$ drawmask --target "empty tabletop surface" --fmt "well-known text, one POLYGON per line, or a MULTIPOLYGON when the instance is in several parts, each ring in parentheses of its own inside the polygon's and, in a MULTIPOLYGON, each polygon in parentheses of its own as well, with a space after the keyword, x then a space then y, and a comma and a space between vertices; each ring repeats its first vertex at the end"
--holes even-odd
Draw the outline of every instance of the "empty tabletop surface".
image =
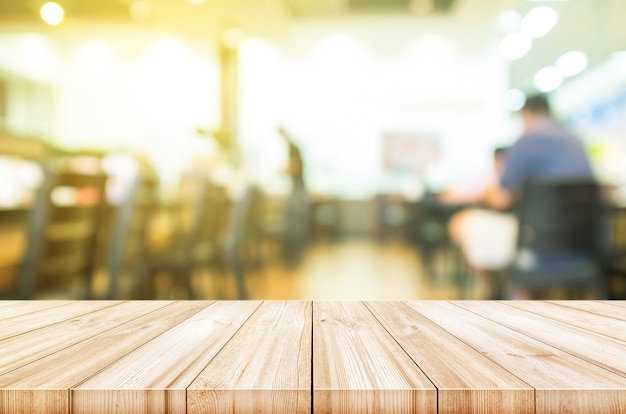
POLYGON ((0 413, 413 413, 626 413, 626 301, 161 301, 0 301, 0 413))

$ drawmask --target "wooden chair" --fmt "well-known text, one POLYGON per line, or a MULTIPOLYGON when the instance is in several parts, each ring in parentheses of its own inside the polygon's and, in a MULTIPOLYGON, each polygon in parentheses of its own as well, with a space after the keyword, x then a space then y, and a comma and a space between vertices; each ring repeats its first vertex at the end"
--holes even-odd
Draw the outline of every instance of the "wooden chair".
POLYGON ((161 248, 144 251, 135 272, 135 288, 134 298, 153 299, 159 294, 155 289, 156 276, 160 273, 167 273, 173 276, 175 285, 185 289, 189 298, 198 297, 191 280, 195 271, 214 265, 223 266, 222 246, 224 245, 222 228, 229 219, 223 216, 228 213, 228 201, 221 190, 204 177, 189 176, 182 179, 179 197, 175 206, 170 207, 170 215, 174 223, 175 231, 169 243, 161 248))
POLYGON ((222 286, 217 283, 219 276, 225 275, 234 269, 230 260, 234 256, 229 256, 228 246, 234 218, 233 211, 233 203, 225 187, 210 182, 206 184, 204 202, 205 200, 204 210, 201 216, 202 221, 197 224, 198 230, 195 242, 191 250, 192 260, 196 269, 212 277, 213 291, 212 298, 223 298, 222 286))
POLYGON ((140 171, 135 177, 122 203, 115 209, 111 223, 111 233, 105 242, 106 248, 106 271, 108 282, 105 298, 109 300, 122 298, 132 292, 133 274, 137 271, 137 267, 148 252, 150 223, 158 206, 158 193, 159 183, 157 177, 152 173, 140 171))
POLYGON ((74 297, 85 299, 91 297, 91 285, 96 259, 96 244, 105 192, 106 175, 100 174, 85 174, 47 169, 45 173, 45 177, 29 216, 26 251, 18 272, 13 295, 20 299, 29 299, 43 295, 74 297))
POLYGON ((261 245, 266 242, 263 229, 264 203, 265 196, 260 188, 253 186, 248 186, 242 195, 232 203, 223 252, 225 256, 227 265, 234 278, 237 292, 237 299, 244 300, 248 298, 248 292, 246 286, 246 277, 249 270, 261 267, 263 262, 261 245))
POLYGON ((605 252, 607 235, 606 230, 606 210, 602 192, 600 186, 594 182, 574 180, 528 180, 523 185, 516 213, 519 225, 517 253, 516 259, 511 269, 509 283, 509 297, 516 298, 520 289, 530 290, 536 294, 545 294, 548 289, 558 287, 573 297, 587 292, 583 289, 591 289, 597 298, 607 298, 606 284, 602 272, 602 258, 605 252))

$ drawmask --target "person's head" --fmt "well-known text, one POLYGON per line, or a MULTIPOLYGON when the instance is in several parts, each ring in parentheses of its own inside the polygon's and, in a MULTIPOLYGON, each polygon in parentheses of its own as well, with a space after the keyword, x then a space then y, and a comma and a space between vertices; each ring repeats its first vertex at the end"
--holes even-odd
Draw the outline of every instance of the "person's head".
POLYGON ((522 108, 522 111, 540 115, 549 116, 551 112, 549 102, 546 96, 542 94, 535 94, 537 95, 532 95, 526 98, 525 102, 522 108))
POLYGON ((546 96, 542 94, 535 94, 527 97, 525 102, 520 112, 525 128, 527 129, 535 124, 537 120, 544 119, 551 116, 551 111, 549 102, 546 96))

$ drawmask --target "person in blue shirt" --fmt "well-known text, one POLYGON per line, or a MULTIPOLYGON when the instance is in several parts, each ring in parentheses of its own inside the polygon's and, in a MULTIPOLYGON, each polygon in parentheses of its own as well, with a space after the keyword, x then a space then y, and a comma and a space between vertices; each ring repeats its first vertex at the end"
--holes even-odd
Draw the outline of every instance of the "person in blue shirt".
POLYGON ((593 179, 593 171, 580 139, 552 117, 548 100, 544 95, 535 95, 527 98, 520 112, 523 126, 523 134, 507 150, 503 170, 499 180, 483 192, 480 202, 485 208, 463 210, 452 217, 449 223, 449 231, 451 239, 460 246, 471 269, 479 276, 505 268, 514 259, 517 234, 517 223, 514 215, 511 211, 516 201, 517 188, 528 178, 551 179, 593 179))
POLYGON ((527 178, 562 178, 566 179, 577 178, 593 179, 593 174, 591 166, 581 141, 563 125, 555 121, 551 115, 548 100, 544 95, 535 95, 528 98, 520 113, 525 130, 521 136, 508 150, 504 169, 500 182, 500 186, 495 186, 492 193, 484 200, 488 206, 501 210, 507 209, 511 206, 516 188, 527 178))

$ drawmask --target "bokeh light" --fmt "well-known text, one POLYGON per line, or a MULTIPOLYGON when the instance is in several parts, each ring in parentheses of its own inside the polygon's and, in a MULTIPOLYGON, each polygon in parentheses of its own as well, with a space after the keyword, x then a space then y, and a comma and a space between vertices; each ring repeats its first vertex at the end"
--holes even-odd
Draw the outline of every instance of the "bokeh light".
POLYGON ((559 18, 557 13, 552 7, 542 6, 531 9, 521 20, 520 27, 522 31, 532 38, 539 38, 544 36, 552 30, 556 25, 559 18))
POLYGON ((509 34, 502 39, 499 46, 499 50, 501 55, 508 60, 518 60, 527 54, 532 45, 531 39, 525 34, 521 32, 515 32, 510 34, 509 34))
POLYGON ((564 54, 558 58, 556 62, 556 66, 562 71, 565 77, 571 77, 577 75, 586 69, 588 63, 588 59, 586 54, 580 51, 571 51, 564 54))
POLYGON ((48 24, 54 26, 58 25, 63 21, 65 13, 63 8, 59 4, 52 2, 48 2, 43 5, 40 10, 40 15, 43 20, 48 24))
POLYGON ((558 68, 554 66, 548 66, 538 71, 534 77, 534 84, 537 90, 541 92, 546 93, 556 90, 563 83, 564 77, 563 72, 558 68))

